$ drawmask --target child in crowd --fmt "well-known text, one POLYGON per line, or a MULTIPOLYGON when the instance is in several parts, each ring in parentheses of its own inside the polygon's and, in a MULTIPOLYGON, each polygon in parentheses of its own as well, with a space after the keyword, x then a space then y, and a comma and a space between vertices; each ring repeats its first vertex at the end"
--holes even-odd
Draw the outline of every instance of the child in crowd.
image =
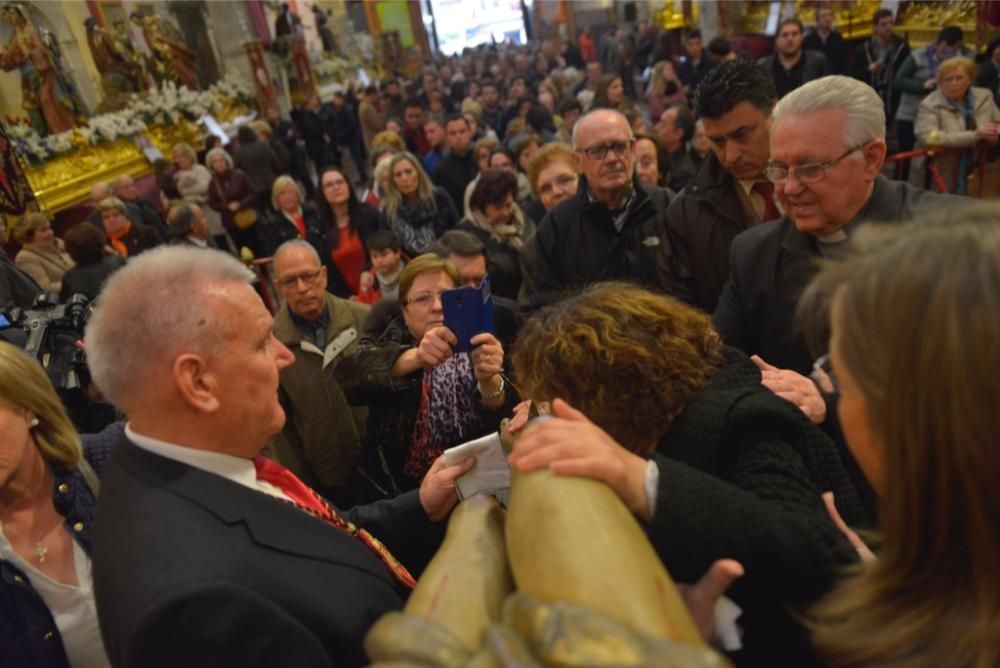
POLYGON ((400 275, 406 264, 402 257, 400 240, 392 230, 382 229, 373 233, 368 239, 368 250, 374 276, 373 282, 368 282, 363 279, 357 297, 358 302, 372 304, 385 297, 397 298, 397 294, 400 275))

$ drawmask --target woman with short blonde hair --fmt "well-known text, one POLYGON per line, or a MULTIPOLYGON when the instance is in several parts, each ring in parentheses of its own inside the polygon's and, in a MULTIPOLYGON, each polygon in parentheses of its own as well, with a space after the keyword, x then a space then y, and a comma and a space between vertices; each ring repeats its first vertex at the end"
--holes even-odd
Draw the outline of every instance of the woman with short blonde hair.
POLYGON ((23 271, 34 279, 43 291, 58 294, 61 290, 63 277, 67 271, 73 267, 74 263, 65 250, 63 242, 54 235, 50 220, 45 214, 34 212, 24 215, 14 228, 14 237, 22 246, 15 259, 15 264, 23 271))

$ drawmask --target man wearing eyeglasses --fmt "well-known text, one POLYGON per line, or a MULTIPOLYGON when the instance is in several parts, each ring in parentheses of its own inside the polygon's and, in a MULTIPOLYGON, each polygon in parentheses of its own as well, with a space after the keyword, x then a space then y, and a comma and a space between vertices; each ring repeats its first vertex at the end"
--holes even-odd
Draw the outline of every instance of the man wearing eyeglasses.
POLYGON ((517 307, 524 313, 529 313, 554 301, 565 290, 600 281, 625 280, 648 286, 654 286, 657 251, 661 242, 664 213, 672 193, 658 187, 641 185, 635 174, 635 140, 627 119, 619 111, 604 109, 590 112, 577 121, 573 131, 574 162, 580 174, 576 195, 562 201, 549 211, 539 224, 536 233, 524 246, 521 256, 523 281, 517 307))
POLYGON ((807 377, 814 363, 795 320, 796 302, 815 272, 817 259, 842 257, 848 250, 848 241, 866 221, 895 222, 911 219, 915 211, 940 206, 958 206, 969 200, 924 191, 880 175, 886 155, 884 107, 875 89, 852 78, 832 75, 806 84, 779 101, 773 112, 770 161, 765 171, 786 214, 778 220, 754 227, 738 235, 733 242, 728 280, 712 319, 724 341, 755 357, 767 387, 799 406, 817 425, 825 421, 827 406, 813 382, 807 377))
MULTIPOLYGON (((369 311, 369 306, 339 298, 327 292, 327 271, 314 248, 303 240, 294 240, 282 244, 275 253, 273 267, 278 287, 285 303, 276 315, 273 328, 275 337, 293 353, 296 362, 280 372, 279 398, 287 418, 282 429, 269 443, 272 456, 321 494, 341 507, 348 507, 380 498, 381 494, 355 466, 367 419, 367 409, 351 406, 340 386, 344 375, 358 372, 355 362, 342 363, 357 350, 362 322, 369 311)), ((388 377, 395 357, 384 353, 382 357, 367 355, 365 374, 388 377)))

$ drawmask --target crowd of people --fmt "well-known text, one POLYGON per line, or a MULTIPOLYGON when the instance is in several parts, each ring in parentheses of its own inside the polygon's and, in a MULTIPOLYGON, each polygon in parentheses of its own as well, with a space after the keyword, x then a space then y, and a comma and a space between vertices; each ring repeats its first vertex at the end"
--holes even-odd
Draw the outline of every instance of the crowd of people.
POLYGON ((977 65, 958 28, 945 26, 927 48, 913 49, 892 31, 893 12, 876 11, 871 36, 851 51, 822 6, 810 31, 794 18, 777 25, 774 54, 756 60, 691 30, 675 54, 670 33, 647 26, 519 47, 486 45, 429 61, 414 79, 337 89, 328 103, 313 96, 287 118, 275 107, 225 145, 178 145, 156 169, 155 194, 146 198, 129 175, 93 186, 91 215, 59 239, 45 214, 26 214, 11 230, 21 247, 13 262, 0 250, 0 306, 29 308, 44 293, 84 294, 96 303, 83 340, 95 400, 114 404, 122 418, 98 434, 78 435, 42 367, 8 343, 0 343, 0 607, 0 645, 15 666, 364 665, 363 635, 383 613, 399 608, 441 541, 458 480, 475 462, 446 465, 443 451, 508 426, 516 438, 510 466, 603 480, 635 516, 667 569, 682 584, 714 577, 720 558, 737 561, 725 594, 740 610, 736 643, 703 629, 739 666, 996 665, 1000 660, 999 461, 987 444, 995 425, 994 343, 1000 335, 993 305, 1000 261, 1000 207, 962 196, 1000 134, 999 43, 977 65), (461 342, 445 324, 441 295, 458 287, 483 288, 489 280, 494 329, 461 342), (891 170, 889 154, 918 147, 944 149, 934 160, 891 170), (271 314, 252 286, 265 279, 281 297, 271 314), (246 267, 255 257, 268 269, 263 279, 246 267))

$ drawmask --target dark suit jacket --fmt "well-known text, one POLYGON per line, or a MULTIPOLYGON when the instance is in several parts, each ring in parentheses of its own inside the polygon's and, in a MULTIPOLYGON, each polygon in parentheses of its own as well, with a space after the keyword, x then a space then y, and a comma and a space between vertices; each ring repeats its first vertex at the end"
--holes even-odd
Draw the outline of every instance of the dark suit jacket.
MULTIPOLYGON (((114 666, 170 667, 181 666, 356 666, 367 664, 362 647, 362 636, 382 614, 402 607, 402 592, 380 560, 357 540, 286 503, 223 478, 148 452, 123 439, 115 448, 103 475, 95 529, 93 554, 95 595, 106 649, 114 666)), ((426 537, 434 533, 415 493, 351 510, 344 516, 385 542, 394 553, 405 544, 429 547, 426 537)))
MULTIPOLYGON (((730 277, 724 288, 713 316, 714 325, 726 344, 739 348, 749 355, 758 354, 771 365, 805 374, 810 372, 813 358, 795 323, 794 312, 800 295, 815 274, 820 253, 815 238, 798 231, 786 215, 778 220, 755 226, 736 236, 732 243, 730 261, 730 277)), ((920 211, 942 206, 960 205, 972 200, 928 192, 879 175, 869 201, 855 219, 860 222, 870 221, 892 223, 906 221, 920 211)))

